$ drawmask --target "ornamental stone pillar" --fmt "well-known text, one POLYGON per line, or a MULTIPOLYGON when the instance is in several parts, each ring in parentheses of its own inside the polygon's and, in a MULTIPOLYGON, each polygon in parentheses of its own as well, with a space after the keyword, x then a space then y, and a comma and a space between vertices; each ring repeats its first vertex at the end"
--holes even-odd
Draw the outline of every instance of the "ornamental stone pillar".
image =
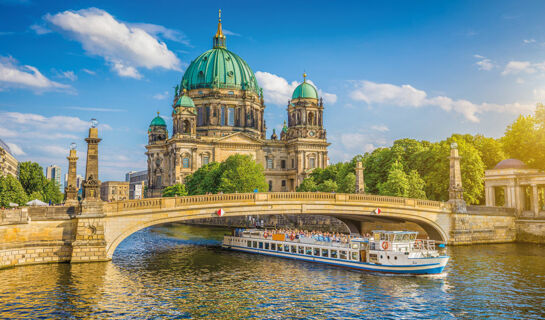
POLYGON ((77 162, 78 158, 76 154, 76 148, 75 144, 71 144, 69 156, 67 158, 69 162, 68 169, 68 173, 67 186, 65 189, 65 206, 75 206, 79 205, 77 195, 78 191, 77 186, 77 178, 76 174, 77 162))
POLYGON ((85 179, 82 184, 83 188, 82 214, 87 215, 102 215, 103 209, 103 205, 100 199, 100 180, 98 180, 98 145, 101 140, 98 136, 98 130, 96 127, 96 119, 89 131, 89 136, 85 140, 88 145, 87 153, 86 172, 85 179))
POLYGON ((361 194, 365 193, 364 173, 364 169, 363 165, 361 161, 358 161, 355 168, 356 172, 356 181, 355 192, 357 193, 361 193, 361 194))
POLYGON ((485 198, 486 206, 495 206, 495 188, 491 186, 487 186, 489 187, 486 187, 485 198))
POLYGON ((453 204, 454 211, 459 213, 463 213, 467 212, 466 204, 463 198, 463 192, 461 172, 460 163, 460 158, 457 147, 458 147, 456 143, 451 143, 450 164, 450 173, 449 196, 449 200, 448 202, 453 204))

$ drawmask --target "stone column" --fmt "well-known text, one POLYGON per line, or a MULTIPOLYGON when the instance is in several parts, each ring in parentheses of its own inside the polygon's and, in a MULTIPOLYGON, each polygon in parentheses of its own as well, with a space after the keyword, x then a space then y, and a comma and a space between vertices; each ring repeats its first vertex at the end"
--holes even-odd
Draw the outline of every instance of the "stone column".
POLYGON ((355 192, 358 193, 365 193, 364 173, 364 169, 363 165, 361 161, 358 161, 356 165, 355 172, 356 170, 356 185, 355 192))
POLYGON ((493 186, 487 186, 486 189, 485 196, 486 206, 495 206, 495 190, 493 186))
POLYGON ((69 162, 68 171, 68 175, 67 186, 65 189, 65 206, 74 206, 78 205, 77 193, 78 193, 76 177, 77 163, 78 158, 76 154, 76 150, 75 147, 71 149, 69 155, 67 158, 69 162))
POLYGON ((536 184, 532 184, 532 210, 534 213, 534 217, 537 217, 539 213, 539 205, 538 188, 536 184))
POLYGON ((455 212, 459 212, 463 213, 467 212, 466 204, 463 198, 463 192, 461 172, 460 163, 460 157, 458 153, 457 144, 452 142, 451 146, 450 161, 450 173, 449 196, 449 202, 453 204, 455 212))
POLYGON ((98 180, 98 144, 101 140, 98 136, 98 129, 94 126, 89 129, 89 137, 85 139, 88 145, 85 180, 83 182, 83 191, 82 214, 101 215, 103 211, 102 202, 100 199, 100 180, 98 180))

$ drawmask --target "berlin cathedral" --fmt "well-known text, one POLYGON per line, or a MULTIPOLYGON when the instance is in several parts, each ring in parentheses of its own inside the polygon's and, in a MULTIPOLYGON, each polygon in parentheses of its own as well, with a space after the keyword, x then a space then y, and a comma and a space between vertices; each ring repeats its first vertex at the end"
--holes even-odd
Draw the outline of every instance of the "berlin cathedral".
POLYGON ((270 139, 266 139, 266 123, 264 119, 265 102, 262 91, 251 68, 242 58, 227 49, 220 16, 217 31, 213 39, 213 48, 203 53, 191 62, 175 92, 172 108, 172 132, 170 136, 164 119, 158 115, 151 122, 148 132, 147 158, 148 168, 148 197, 160 197, 163 188, 178 183, 183 183, 185 178, 202 166, 212 162, 220 162, 234 154, 249 154, 264 167, 264 173, 269 186, 269 191, 293 191, 314 168, 325 168, 328 163, 326 132, 323 126, 323 102, 314 86, 306 81, 306 74, 302 83, 296 87, 287 106, 287 119, 278 137, 274 129, 270 139))

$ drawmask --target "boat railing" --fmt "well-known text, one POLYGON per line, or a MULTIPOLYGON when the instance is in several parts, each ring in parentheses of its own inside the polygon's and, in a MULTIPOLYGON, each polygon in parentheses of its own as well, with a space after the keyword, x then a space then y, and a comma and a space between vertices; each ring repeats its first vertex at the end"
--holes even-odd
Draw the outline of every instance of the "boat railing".
POLYGON ((411 245, 411 250, 414 251, 434 251, 436 250, 435 245, 435 240, 430 240, 416 239, 411 245))
POLYGON ((321 241, 311 237, 305 237, 300 235, 292 239, 288 236, 284 234, 269 234, 266 236, 262 233, 253 232, 250 234, 242 234, 242 238, 274 241, 278 241, 294 243, 314 245, 330 246, 334 247, 345 248, 349 248, 349 243, 329 239, 329 241, 325 240, 321 241))

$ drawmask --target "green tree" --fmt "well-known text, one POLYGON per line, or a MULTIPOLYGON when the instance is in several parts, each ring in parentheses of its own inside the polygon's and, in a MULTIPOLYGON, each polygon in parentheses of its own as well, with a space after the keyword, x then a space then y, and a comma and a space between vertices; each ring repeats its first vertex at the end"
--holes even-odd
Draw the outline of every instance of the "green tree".
POLYGON ((486 170, 494 168, 497 163, 505 159, 505 155, 501 141, 493 138, 485 137, 482 135, 476 135, 474 138, 474 144, 475 148, 479 151, 479 154, 484 165, 486 170))
POLYGON ((19 205, 24 205, 28 201, 28 197, 19 181, 14 177, 10 175, 5 176, 0 176, 0 206, 5 207, 9 206, 10 203, 16 203, 19 205))
POLYGON ((502 141, 505 153, 511 158, 517 158, 524 162, 530 167, 545 170, 545 107, 540 103, 536 108, 535 114, 526 116, 520 115, 512 124, 508 126, 502 141))
POLYGON ((178 183, 174 185, 164 188, 162 192, 162 196, 165 197, 185 196, 187 195, 186 186, 183 184, 178 183))
POLYGON ((189 195, 199 195, 209 193, 217 193, 220 180, 221 173, 220 168, 220 164, 216 162, 213 162, 203 166, 191 175, 187 177, 186 181, 186 185, 187 189, 189 195))
POLYGON ((265 192, 268 191, 268 186, 263 172, 264 170, 262 166, 254 161, 251 156, 247 155, 236 154, 227 158, 220 166, 221 175, 218 190, 225 193, 233 193, 237 192, 241 193, 252 192, 256 189, 261 192, 265 192))
POLYGON ((424 190, 425 184, 424 180, 420 177, 419 173, 415 170, 411 170, 409 174, 407 176, 409 187, 407 195, 410 198, 422 199, 426 199, 426 194, 424 190))
POLYGON ((59 184, 54 180, 48 180, 46 179, 43 186, 41 194, 42 194, 42 198, 44 202, 48 203, 50 202, 54 204, 58 204, 63 202, 63 195, 60 190, 59 184))
POLYGON ((403 197, 407 197, 409 193, 409 187, 410 189, 409 181, 406 174, 403 169, 403 167, 400 163, 396 162, 389 171, 387 180, 379 184, 378 188, 381 195, 394 196, 403 197))
POLYGON ((338 188, 337 183, 330 179, 327 180, 323 182, 317 187, 318 191, 323 192, 336 192, 338 188))
POLYGON ((45 177, 43 172, 43 168, 37 163, 28 161, 29 162, 23 162, 19 164, 19 180, 28 196, 34 192, 42 192, 47 179, 45 177))
POLYGON ((318 190, 317 187, 316 183, 312 177, 307 177, 309 178, 305 178, 299 186, 298 186, 296 191, 299 192, 314 192, 318 190))

